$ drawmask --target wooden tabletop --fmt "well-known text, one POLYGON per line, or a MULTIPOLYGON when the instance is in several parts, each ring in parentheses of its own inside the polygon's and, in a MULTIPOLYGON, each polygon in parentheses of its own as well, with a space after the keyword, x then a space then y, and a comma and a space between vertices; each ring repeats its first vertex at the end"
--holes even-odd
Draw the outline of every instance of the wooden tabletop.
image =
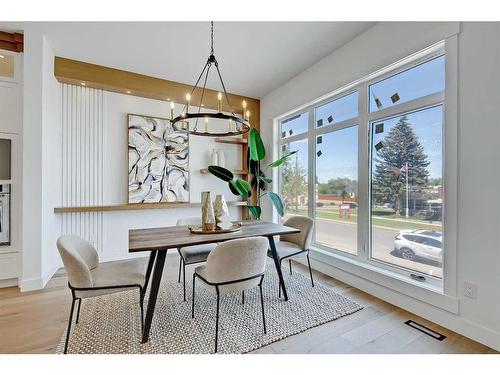
POLYGON ((299 229, 288 227, 282 225, 269 222, 255 221, 242 222, 242 227, 241 231, 228 233, 214 234, 192 234, 189 230, 187 226, 174 226, 159 228, 133 229, 129 231, 129 252, 134 252, 158 250, 164 250, 193 245, 227 241, 233 239, 260 236, 267 236, 296 233, 300 233, 299 229))

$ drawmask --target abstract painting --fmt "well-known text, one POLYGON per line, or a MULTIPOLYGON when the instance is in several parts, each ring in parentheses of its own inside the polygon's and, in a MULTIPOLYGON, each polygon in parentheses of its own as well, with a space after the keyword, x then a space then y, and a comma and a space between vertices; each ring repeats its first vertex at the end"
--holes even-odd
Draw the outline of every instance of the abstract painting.
POLYGON ((169 120, 165 119, 132 114, 128 114, 128 200, 131 203, 189 202, 189 137, 187 133, 176 131, 172 128, 169 120))

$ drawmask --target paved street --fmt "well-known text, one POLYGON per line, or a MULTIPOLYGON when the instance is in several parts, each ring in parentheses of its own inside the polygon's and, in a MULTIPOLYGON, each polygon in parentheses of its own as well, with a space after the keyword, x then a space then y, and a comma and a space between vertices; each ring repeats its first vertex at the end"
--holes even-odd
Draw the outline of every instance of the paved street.
MULTIPOLYGON (((375 227, 373 231, 373 258, 415 270, 435 276, 442 277, 442 269, 435 263, 421 259, 418 261, 411 261, 400 258, 394 250, 394 239, 399 230, 388 229, 375 227)), ((316 219, 316 241, 320 243, 334 248, 352 253, 355 253, 357 247, 356 228, 356 224, 325 219, 316 219)))

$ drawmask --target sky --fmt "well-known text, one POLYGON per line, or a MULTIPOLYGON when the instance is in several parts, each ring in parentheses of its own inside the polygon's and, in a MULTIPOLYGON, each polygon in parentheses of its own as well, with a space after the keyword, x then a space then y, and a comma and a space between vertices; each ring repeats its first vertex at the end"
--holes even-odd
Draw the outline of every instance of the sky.
MULTIPOLYGON (((422 64, 370 86, 370 99, 369 106, 371 112, 377 112, 375 97, 379 99, 384 109, 399 104, 427 95, 444 90, 444 55, 422 64), (396 92, 399 98, 394 105, 391 98, 396 92)), ((321 143, 316 143, 316 152, 321 150, 321 155, 316 157, 317 178, 320 183, 326 183, 329 179, 346 177, 352 179, 357 179, 358 125, 322 135, 321 143)), ((408 119, 414 131, 418 137, 430 162, 428 169, 432 179, 442 177, 442 133, 443 111, 442 105, 430 108, 407 114, 408 119)), ((315 126, 320 125, 324 126, 330 123, 334 124, 357 116, 358 93, 352 93, 315 109, 315 126)), ((282 124, 282 129, 288 137, 291 128, 293 135, 306 132, 308 125, 308 114, 306 113, 297 118, 282 124)), ((384 133, 373 134, 372 147, 385 137, 393 126, 398 122, 401 116, 374 122, 370 126, 384 122, 384 133)), ((307 168, 307 140, 290 143, 290 150, 298 150, 297 161, 307 168)))

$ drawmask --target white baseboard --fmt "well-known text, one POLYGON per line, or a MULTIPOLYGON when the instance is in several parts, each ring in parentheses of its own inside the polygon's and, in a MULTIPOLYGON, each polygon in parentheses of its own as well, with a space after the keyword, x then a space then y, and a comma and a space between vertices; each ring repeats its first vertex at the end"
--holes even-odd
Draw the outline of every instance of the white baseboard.
POLYGON ((19 284, 21 292, 25 292, 43 289, 48 282, 54 275, 60 267, 59 265, 55 265, 51 270, 41 277, 25 279, 21 279, 19 284))
POLYGON ((43 289, 44 285, 44 281, 42 277, 37 278, 21 279, 19 285, 21 292, 25 292, 43 289))
POLYGON ((5 288, 9 287, 18 286, 18 278, 9 278, 11 279, 0 280, 0 288, 5 288))
MULTIPOLYGON (((419 316, 476 341, 477 341, 500 352, 500 333, 463 318, 459 316, 416 299, 358 276, 318 260, 311 256, 311 266, 318 271, 335 278, 345 283, 419 316)), ((300 259, 295 259, 301 263, 306 264, 300 259)))

